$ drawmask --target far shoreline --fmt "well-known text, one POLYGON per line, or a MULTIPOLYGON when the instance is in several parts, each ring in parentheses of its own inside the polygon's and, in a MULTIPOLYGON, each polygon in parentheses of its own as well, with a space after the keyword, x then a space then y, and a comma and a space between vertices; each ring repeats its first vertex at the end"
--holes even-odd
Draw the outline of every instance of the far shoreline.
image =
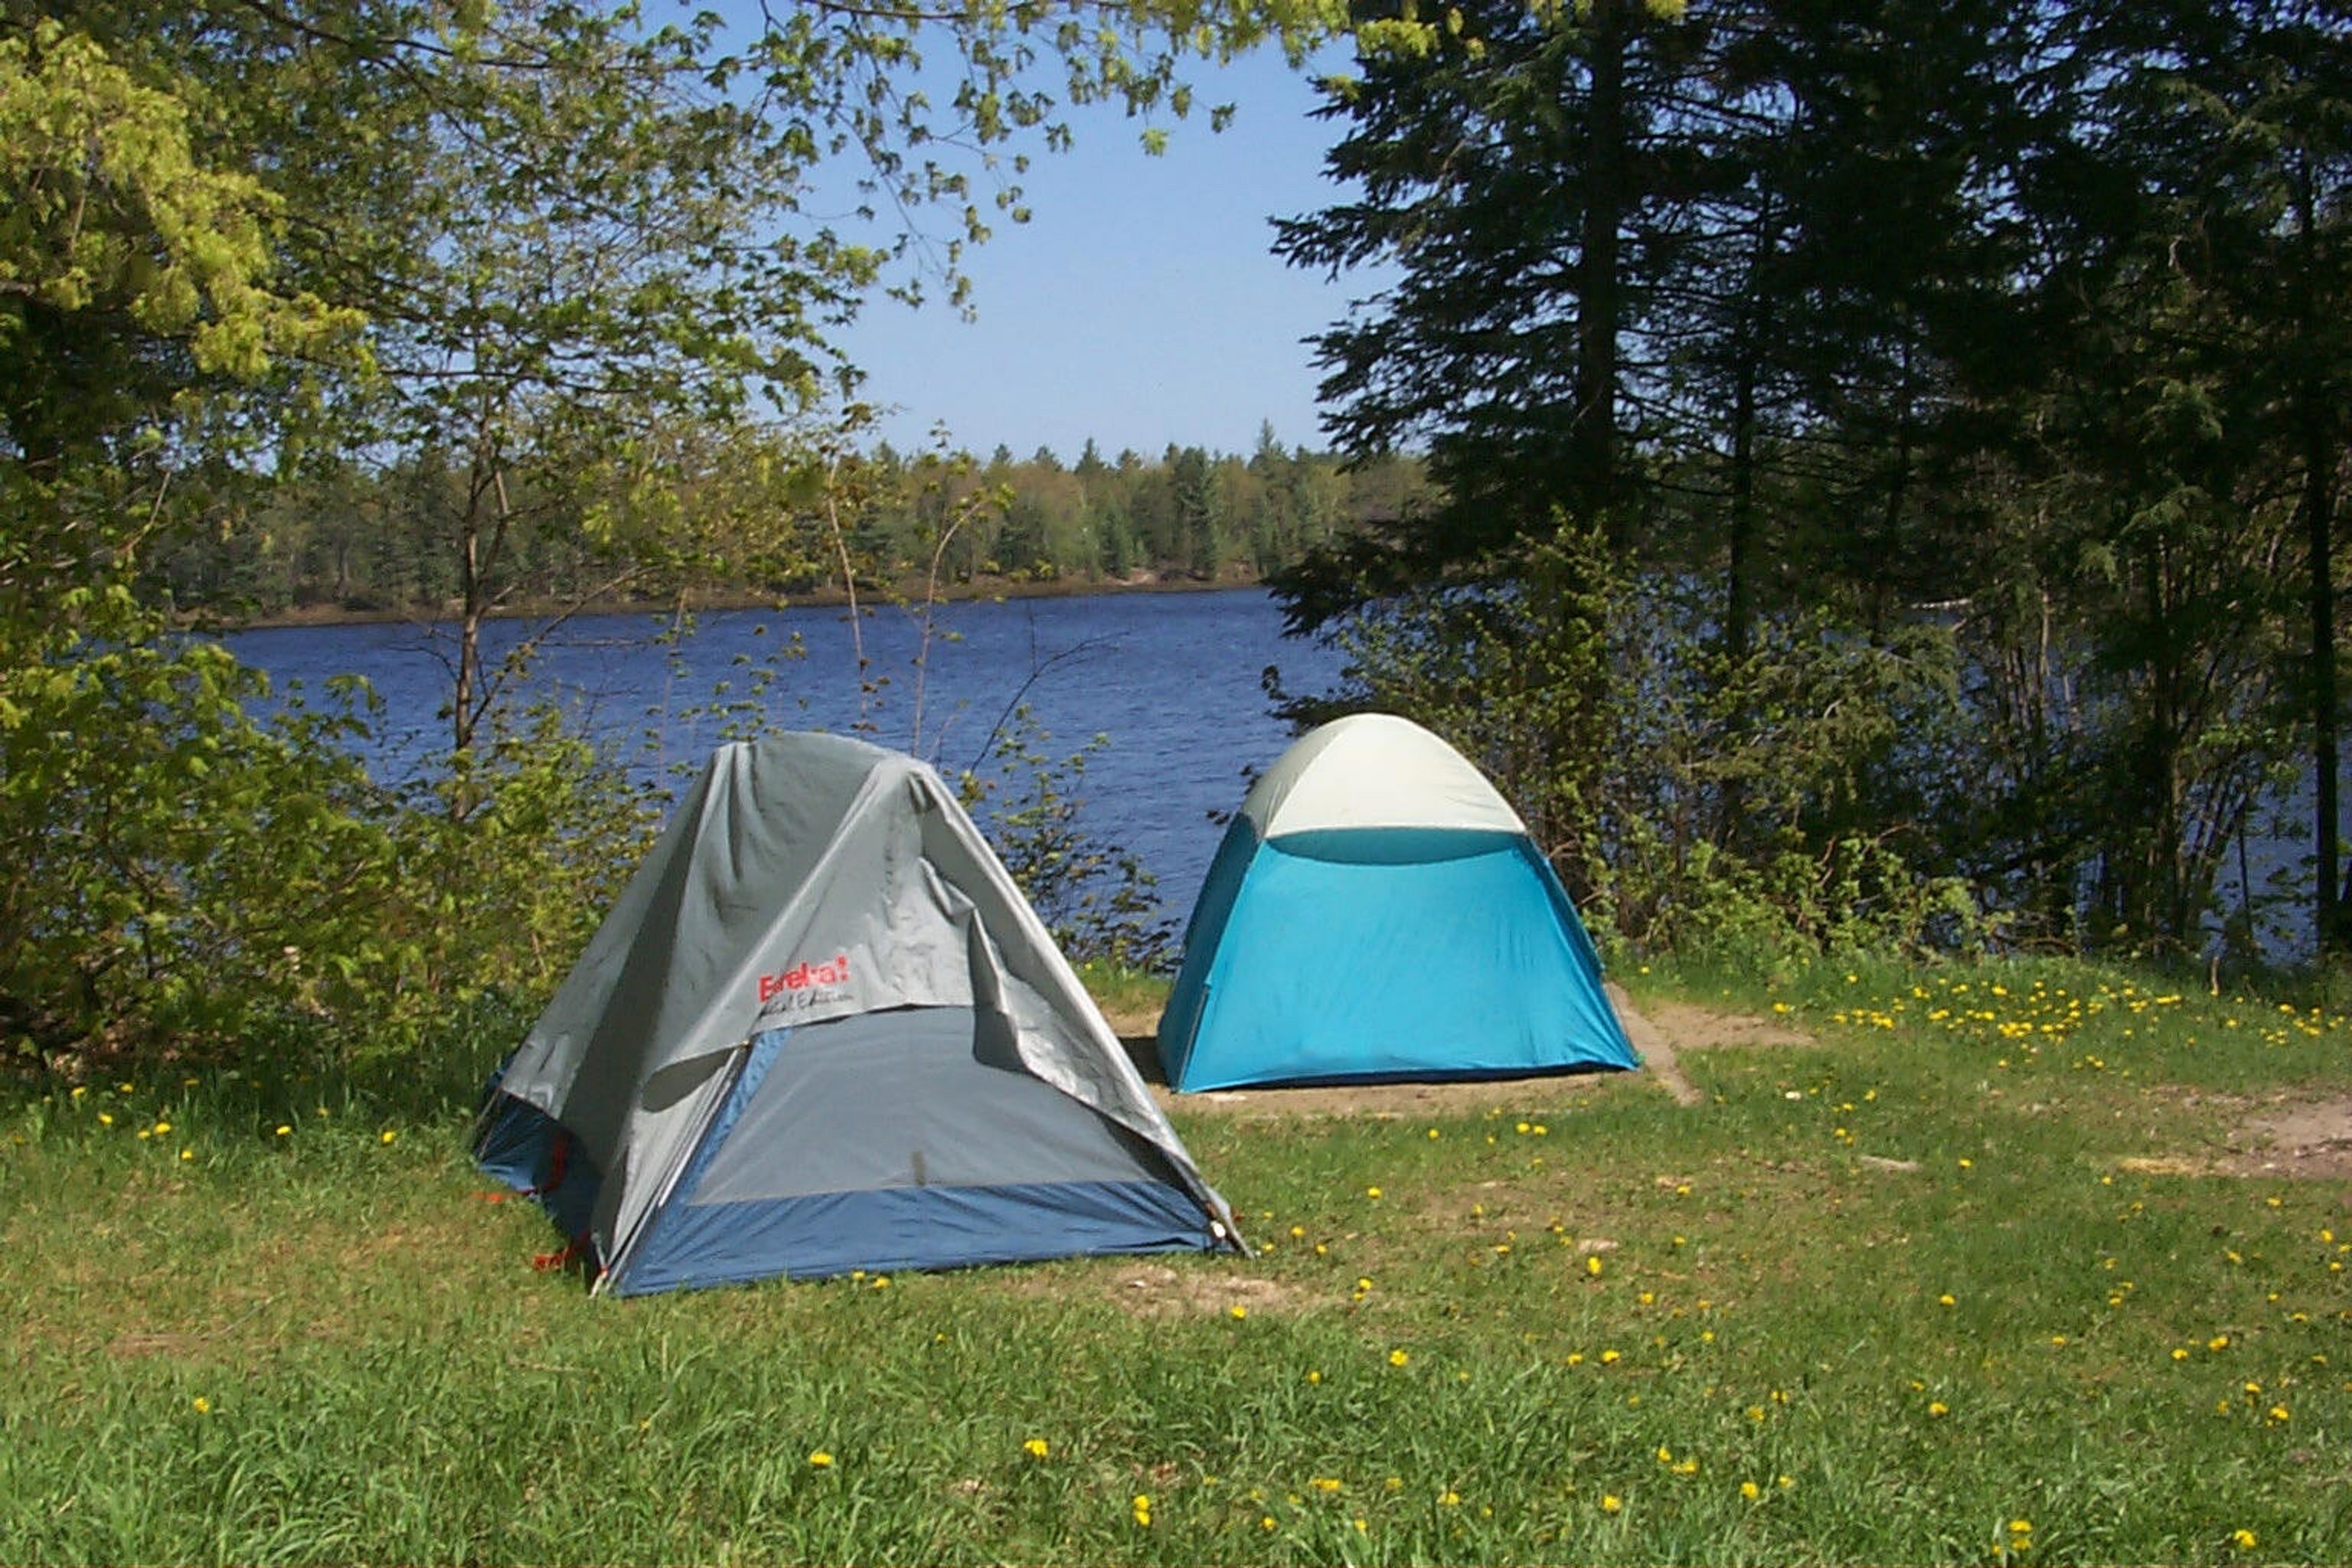
MULTIPOLYGON (((803 591, 772 595, 695 590, 668 598, 612 597, 571 604, 549 598, 521 600, 492 610, 490 619, 549 619, 560 616, 696 615, 751 610, 779 612, 798 608, 843 608, 853 600, 837 584, 803 591)), ((940 605, 1137 595, 1181 595, 1265 587, 1264 578, 1255 571, 1238 570, 1210 578, 1181 574, 1136 574, 1125 579, 1045 579, 988 576, 940 585, 930 599, 940 605)), ((210 617, 200 610, 184 616, 189 624, 222 633, 379 625, 439 625, 457 619, 457 605, 446 603, 371 609, 322 602, 247 617, 210 617)), ((920 604, 926 598, 920 579, 858 592, 859 607, 920 604)))

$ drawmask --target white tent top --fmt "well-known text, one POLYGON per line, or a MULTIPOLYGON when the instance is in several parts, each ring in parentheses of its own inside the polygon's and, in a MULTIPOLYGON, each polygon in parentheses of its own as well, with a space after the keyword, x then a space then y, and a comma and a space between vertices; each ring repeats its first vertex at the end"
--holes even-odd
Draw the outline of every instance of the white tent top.
POLYGON ((1524 822, 1476 767, 1438 736, 1402 717, 1360 713, 1324 724, 1296 742, 1252 787, 1240 808, 1263 839, 1309 831, 1394 827, 1442 828, 1524 834, 1524 822))

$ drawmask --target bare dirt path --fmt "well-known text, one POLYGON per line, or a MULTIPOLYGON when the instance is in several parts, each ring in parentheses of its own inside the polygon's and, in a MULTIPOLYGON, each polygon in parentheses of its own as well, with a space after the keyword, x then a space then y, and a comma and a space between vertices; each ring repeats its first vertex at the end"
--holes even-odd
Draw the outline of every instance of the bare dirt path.
MULTIPOLYGON (((1158 1013, 1132 1011, 1110 1015, 1123 1043, 1162 1106, 1251 1121, 1342 1116, 1401 1119, 1449 1115, 1528 1104, 1531 1086, 1556 1080, 1525 1079, 1261 1088, 1174 1095, 1160 1073, 1154 1037, 1158 1013)), ((2257 1098, 2191 1094, 2212 1115, 2212 1140, 2199 1152, 2155 1154, 2125 1162, 2125 1168, 2163 1173, 2352 1181, 2352 1096, 2309 1098, 2276 1091, 2257 1098)), ((1643 1064, 1638 1075, 1608 1074, 1577 1079, 1617 1092, 1664 1091, 1681 1106, 1697 1106, 1705 1099, 1681 1069, 1681 1058, 1688 1052, 1728 1048, 1807 1048, 1817 1043, 1803 1032, 1773 1019, 1658 996, 1638 1005, 1613 983, 1607 993, 1643 1064)))
MULTIPOLYGON (((1207 1091, 1177 1097, 1168 1089, 1159 1068, 1153 1037, 1157 1015, 1121 1012, 1109 1020, 1161 1104, 1251 1120, 1328 1116, 1404 1118, 1453 1114, 1528 1100, 1529 1079, 1470 1081, 1324 1085, 1207 1091)), ((1680 1069, 1681 1052, 1743 1047, 1808 1047, 1811 1037, 1766 1018, 1722 1012, 1664 998, 1639 1007, 1613 983, 1608 994, 1644 1066, 1639 1076, 1608 1075, 1593 1081, 1656 1086, 1683 1106, 1696 1105, 1704 1099, 1680 1069)))

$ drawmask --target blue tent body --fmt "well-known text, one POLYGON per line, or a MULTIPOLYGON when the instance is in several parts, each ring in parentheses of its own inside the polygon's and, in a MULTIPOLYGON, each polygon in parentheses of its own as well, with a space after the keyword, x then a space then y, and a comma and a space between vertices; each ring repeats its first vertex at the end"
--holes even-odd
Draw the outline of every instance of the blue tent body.
MULTIPOLYGON (((712 1118, 638 1240, 602 1277, 614 1295, 848 1272, 945 1268, 1084 1254, 1195 1250, 1213 1244, 1200 1200, 1149 1147, 1011 1064, 985 1061, 969 1010, 939 1007, 895 1010, 756 1035, 712 1118)), ((562 1125, 520 1100, 495 1094, 476 1154, 483 1171, 535 1197, 567 1236, 589 1234, 603 1177, 594 1161, 562 1125)))
POLYGON ((1220 846, 1187 930, 1181 970, 1159 1027, 1160 1062, 1171 1086, 1188 1091, 1259 1084, 1488 1078, 1635 1068, 1639 1062, 1602 989, 1601 960, 1562 887, 1516 816, 1475 768, 1434 736, 1399 718, 1366 714, 1325 726, 1299 742, 1252 790, 1220 846))

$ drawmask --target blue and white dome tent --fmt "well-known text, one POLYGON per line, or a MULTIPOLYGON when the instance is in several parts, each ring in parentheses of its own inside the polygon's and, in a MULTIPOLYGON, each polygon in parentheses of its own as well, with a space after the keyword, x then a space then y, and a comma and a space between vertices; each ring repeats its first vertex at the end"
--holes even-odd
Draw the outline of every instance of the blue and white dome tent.
POLYGON ((1181 971, 1159 1028, 1159 1050, 1168 1083, 1183 1092, 1252 1085, 1490 1078, 1638 1068, 1638 1059, 1602 989, 1600 957, 1565 891, 1517 813, 1476 768, 1439 737, 1401 717, 1367 713, 1337 720, 1297 740, 1250 790, 1219 848, 1188 926, 1181 971))

